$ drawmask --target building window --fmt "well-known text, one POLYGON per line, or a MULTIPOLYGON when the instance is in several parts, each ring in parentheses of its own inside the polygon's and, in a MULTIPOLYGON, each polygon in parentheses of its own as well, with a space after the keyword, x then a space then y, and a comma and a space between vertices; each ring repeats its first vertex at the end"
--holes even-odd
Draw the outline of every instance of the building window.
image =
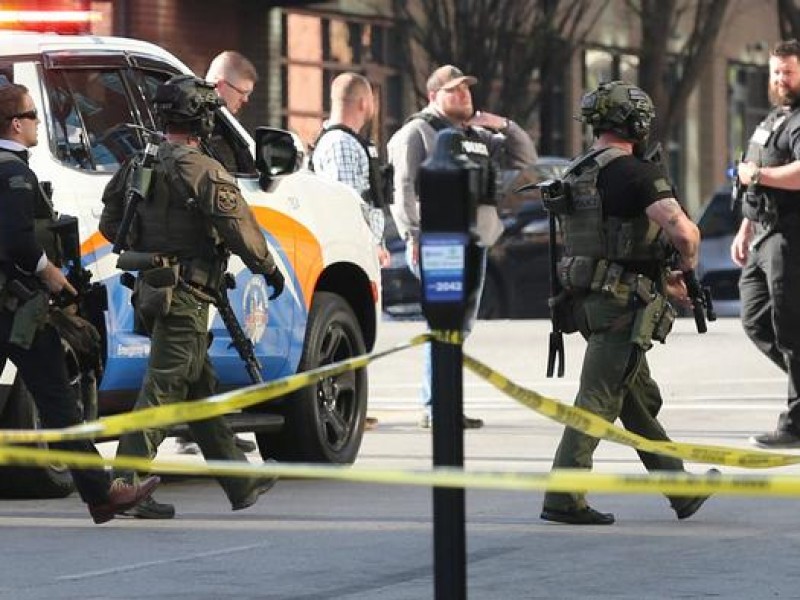
POLYGON ((322 16, 286 11, 282 20, 282 31, 281 112, 288 128, 295 131, 307 144, 314 141, 324 120, 330 112, 330 84, 335 77, 346 70, 364 74, 373 86, 377 106, 372 127, 372 137, 379 145, 387 140, 390 132, 397 128, 401 119, 402 93, 401 77, 397 65, 388 63, 396 53, 388 51, 387 44, 396 39, 394 28, 383 20, 343 16, 322 16))

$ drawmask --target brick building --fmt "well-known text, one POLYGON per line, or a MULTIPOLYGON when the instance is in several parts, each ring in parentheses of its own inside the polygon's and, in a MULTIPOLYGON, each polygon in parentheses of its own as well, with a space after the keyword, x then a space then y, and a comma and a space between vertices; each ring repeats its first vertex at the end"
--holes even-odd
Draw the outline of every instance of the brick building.
MULTIPOLYGON (((201 75, 212 57, 224 49, 236 49, 252 59, 262 78, 241 118, 248 129, 263 123, 295 129, 306 142, 312 142, 328 110, 328 85, 333 76, 343 70, 356 70, 365 74, 374 84, 379 105, 372 131, 379 146, 423 100, 414 96, 407 56, 403 55, 391 0, 337 0, 325 2, 276 2, 265 0, 95 0, 90 5, 104 16, 93 31, 144 39, 166 47, 201 75)), ((678 128, 668 149, 673 177, 684 200, 693 212, 726 179, 726 167, 735 157, 755 123, 766 110, 766 66, 768 50, 778 37, 776 8, 743 0, 731 0, 716 50, 690 100, 685 122, 678 128)), ((586 142, 585 133, 571 116, 583 90, 605 77, 635 77, 638 27, 624 0, 612 0, 583 47, 564 68, 560 81, 548 82, 549 89, 559 91, 547 120, 548 147, 569 156, 575 154, 586 142)), ((532 115, 528 124, 535 138, 539 136, 538 115, 532 115)), ((675 31, 675 41, 684 33, 675 31)))

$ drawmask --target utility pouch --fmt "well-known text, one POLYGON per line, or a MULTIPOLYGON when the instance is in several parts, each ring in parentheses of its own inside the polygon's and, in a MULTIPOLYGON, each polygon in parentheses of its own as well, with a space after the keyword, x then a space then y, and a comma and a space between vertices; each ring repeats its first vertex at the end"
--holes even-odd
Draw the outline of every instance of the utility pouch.
POLYGON ((16 345, 26 350, 30 348, 37 333, 41 327, 47 320, 49 309, 48 296, 42 291, 31 292, 25 288, 32 295, 26 299, 19 298, 20 302, 14 314, 8 343, 16 345))
POLYGON ((152 268, 146 271, 141 272, 140 277, 146 284, 154 288, 173 288, 177 285, 179 276, 178 274, 179 268, 178 264, 152 268))
POLYGON ((603 259, 598 260, 590 257, 576 256, 562 258, 558 266, 558 271, 559 281, 565 290, 574 291, 598 290, 608 268, 608 262, 603 259))
POLYGON ((742 203, 742 216, 751 221, 758 221, 765 211, 765 196, 761 193, 757 193, 749 188, 744 195, 742 203))
POLYGON ((174 290, 178 282, 177 265, 166 267, 159 267, 141 273, 136 281, 132 298, 133 305, 143 322, 145 329, 151 329, 146 325, 155 319, 167 315, 170 309, 174 290))
POLYGON ((671 330, 676 316, 675 310, 663 295, 657 294, 651 302, 641 307, 637 310, 631 334, 631 342, 646 350, 652 347, 652 339, 663 343, 671 330))

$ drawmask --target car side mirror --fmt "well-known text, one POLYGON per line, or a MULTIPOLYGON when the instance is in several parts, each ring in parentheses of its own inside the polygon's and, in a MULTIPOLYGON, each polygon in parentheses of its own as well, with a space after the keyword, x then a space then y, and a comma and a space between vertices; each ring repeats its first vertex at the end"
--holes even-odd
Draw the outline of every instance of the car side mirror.
POLYGON ((288 131, 276 128, 262 126, 255 129, 256 167, 261 174, 262 187, 268 186, 273 178, 292 173, 298 170, 303 162, 305 151, 302 142, 298 136, 288 131))

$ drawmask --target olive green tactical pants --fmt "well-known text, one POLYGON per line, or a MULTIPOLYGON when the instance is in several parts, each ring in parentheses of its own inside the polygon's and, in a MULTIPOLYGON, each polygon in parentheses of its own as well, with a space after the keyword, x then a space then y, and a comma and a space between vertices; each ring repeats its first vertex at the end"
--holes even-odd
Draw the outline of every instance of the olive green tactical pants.
MULTIPOLYGON (((148 368, 135 406, 136 410, 193 399, 202 399, 215 393, 217 382, 207 351, 207 327, 209 311, 208 304, 199 301, 187 291, 175 290, 169 312, 166 316, 155 319, 151 328, 151 347, 148 368)), ((243 452, 235 446, 233 433, 222 417, 189 423, 193 438, 198 444, 205 458, 209 460, 229 460, 248 461, 243 452)), ((152 459, 167 433, 162 428, 124 434, 120 439, 117 454, 152 459)), ((244 498, 256 484, 256 480, 251 478, 221 477, 217 479, 232 503, 244 498)), ((117 474, 129 481, 136 479, 136 473, 124 471, 117 474)))
MULTIPOLYGON (((663 403, 658 386, 651 377, 644 350, 630 341, 635 314, 626 301, 608 294, 594 293, 575 303, 575 316, 580 330, 588 343, 583 363, 578 394, 574 404, 599 416, 612 423, 619 417, 625 428, 648 439, 668 441, 668 436, 656 418, 663 403)), ((564 432, 553 462, 553 468, 592 469, 592 457, 599 440, 567 427, 564 432)), ((581 492, 565 493, 547 492, 544 499, 544 506, 549 509, 568 511, 587 507, 585 494, 581 492)), ((683 471, 683 462, 678 459, 645 452, 638 452, 640 459, 648 471, 683 471)), ((686 502, 686 498, 669 498, 673 507, 680 506, 686 502)))

